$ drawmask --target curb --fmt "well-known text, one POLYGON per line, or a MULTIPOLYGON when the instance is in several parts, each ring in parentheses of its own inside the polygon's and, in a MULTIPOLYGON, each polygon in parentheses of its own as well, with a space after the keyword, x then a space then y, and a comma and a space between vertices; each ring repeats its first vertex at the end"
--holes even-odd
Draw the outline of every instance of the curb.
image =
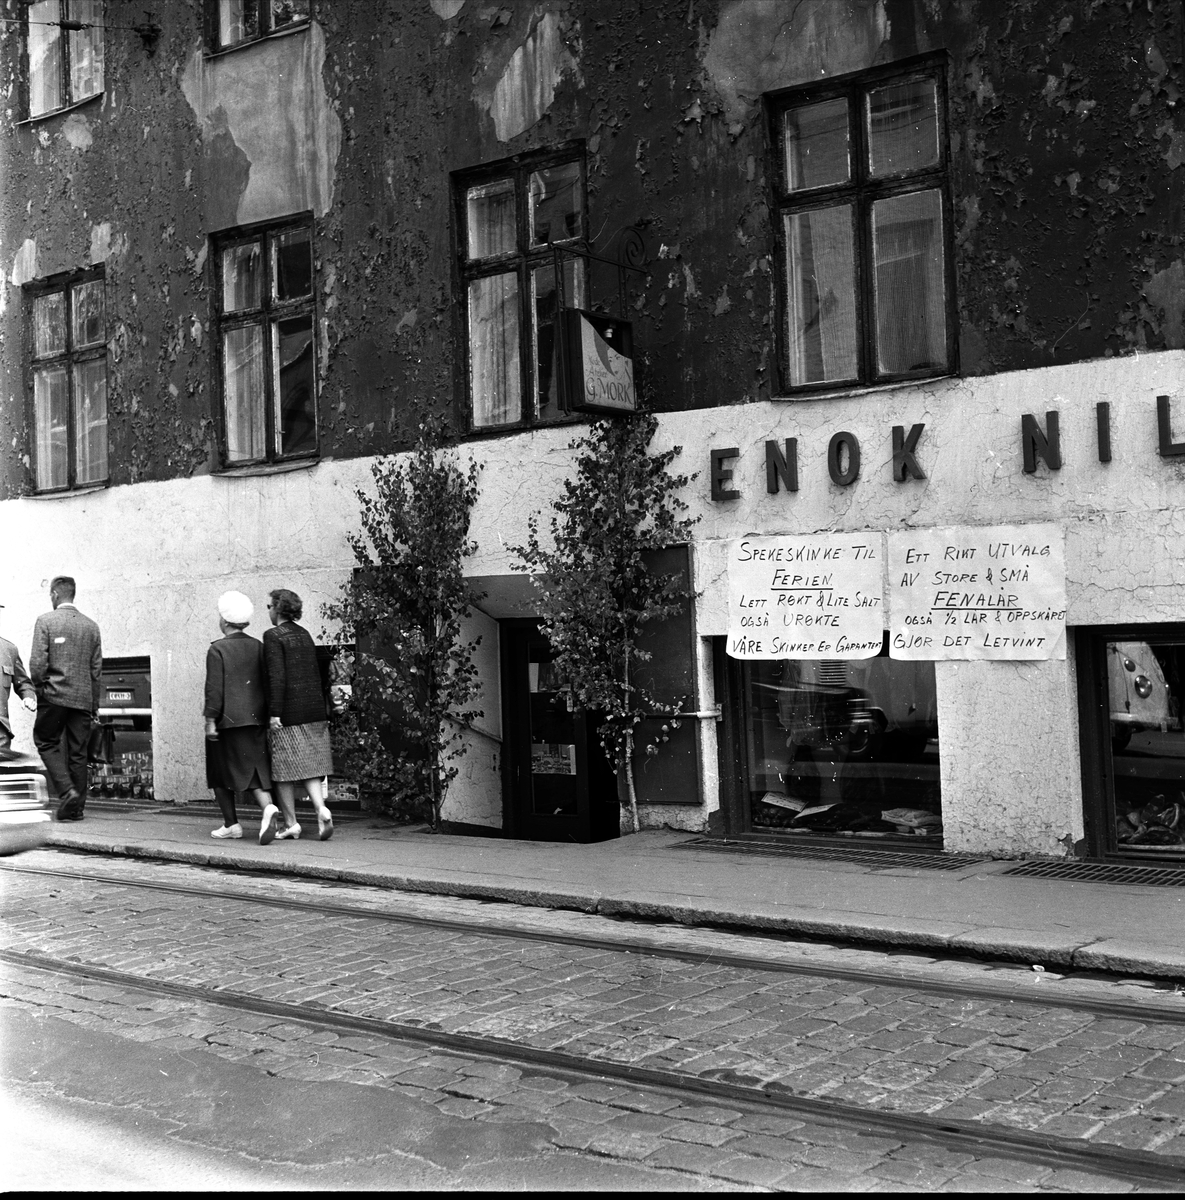
POLYGON ((1110 975, 1185 982, 1185 950, 1167 951, 1161 947, 1124 939, 1082 942, 1035 934, 1028 940, 1016 936, 1016 932, 992 927, 952 934, 903 925, 883 924, 843 918, 779 916, 636 899, 409 876, 359 869, 328 867, 297 860, 246 860, 182 849, 97 841, 54 831, 47 846, 90 853, 169 861, 327 880, 404 892, 482 900, 534 907, 743 932, 778 933, 811 940, 840 942, 861 947, 938 952, 955 957, 1000 960, 1046 969, 1090 971, 1110 975))

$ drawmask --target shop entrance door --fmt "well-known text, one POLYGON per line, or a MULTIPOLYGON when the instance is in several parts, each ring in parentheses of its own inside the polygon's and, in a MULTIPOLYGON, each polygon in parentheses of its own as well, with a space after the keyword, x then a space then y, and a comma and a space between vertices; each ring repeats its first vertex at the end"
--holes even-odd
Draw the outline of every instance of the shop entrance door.
POLYGON ((551 648, 535 621, 507 621, 502 623, 505 827, 508 836, 524 839, 588 843, 618 835, 618 810, 614 775, 595 735, 595 721, 572 707, 570 689, 555 670, 551 648))

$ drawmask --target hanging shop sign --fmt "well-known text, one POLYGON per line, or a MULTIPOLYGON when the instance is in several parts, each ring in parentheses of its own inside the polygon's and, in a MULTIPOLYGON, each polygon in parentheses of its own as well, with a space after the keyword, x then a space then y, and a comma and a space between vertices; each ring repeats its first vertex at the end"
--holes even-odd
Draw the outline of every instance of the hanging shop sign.
POLYGON ((890 654, 895 659, 928 660, 1045 660, 1066 658, 1066 602, 1064 532, 1055 522, 1029 525, 935 529, 888 533, 888 550, 890 654))
POLYGON ((882 534, 749 537, 728 544, 729 615, 727 652, 736 659, 862 659, 876 656, 882 648, 884 621, 882 593, 882 534))
POLYGON ((636 411, 632 338, 632 328, 629 322, 577 309, 567 309, 562 314, 563 335, 565 342, 568 405, 572 410, 595 413, 632 413, 636 411))

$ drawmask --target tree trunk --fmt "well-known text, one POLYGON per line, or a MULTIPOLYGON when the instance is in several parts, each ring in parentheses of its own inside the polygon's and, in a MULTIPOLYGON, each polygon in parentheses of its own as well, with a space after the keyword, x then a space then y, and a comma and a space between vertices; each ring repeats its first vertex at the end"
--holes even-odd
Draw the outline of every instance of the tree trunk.
POLYGON ((625 734, 625 758, 624 763, 632 822, 632 832, 638 833, 640 828, 637 806, 637 800, 632 760, 634 744, 633 739, 633 731, 631 727, 625 734))

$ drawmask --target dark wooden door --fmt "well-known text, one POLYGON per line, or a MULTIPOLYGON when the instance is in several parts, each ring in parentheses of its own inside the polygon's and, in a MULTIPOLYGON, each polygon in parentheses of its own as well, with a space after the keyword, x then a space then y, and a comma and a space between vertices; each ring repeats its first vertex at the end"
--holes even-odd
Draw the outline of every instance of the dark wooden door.
POLYGON ((572 705, 571 690, 555 669, 551 648, 535 622, 508 621, 502 624, 504 779, 507 800, 505 828, 511 837, 536 840, 590 842, 618 835, 618 808, 613 774, 595 735, 594 723, 572 705))

